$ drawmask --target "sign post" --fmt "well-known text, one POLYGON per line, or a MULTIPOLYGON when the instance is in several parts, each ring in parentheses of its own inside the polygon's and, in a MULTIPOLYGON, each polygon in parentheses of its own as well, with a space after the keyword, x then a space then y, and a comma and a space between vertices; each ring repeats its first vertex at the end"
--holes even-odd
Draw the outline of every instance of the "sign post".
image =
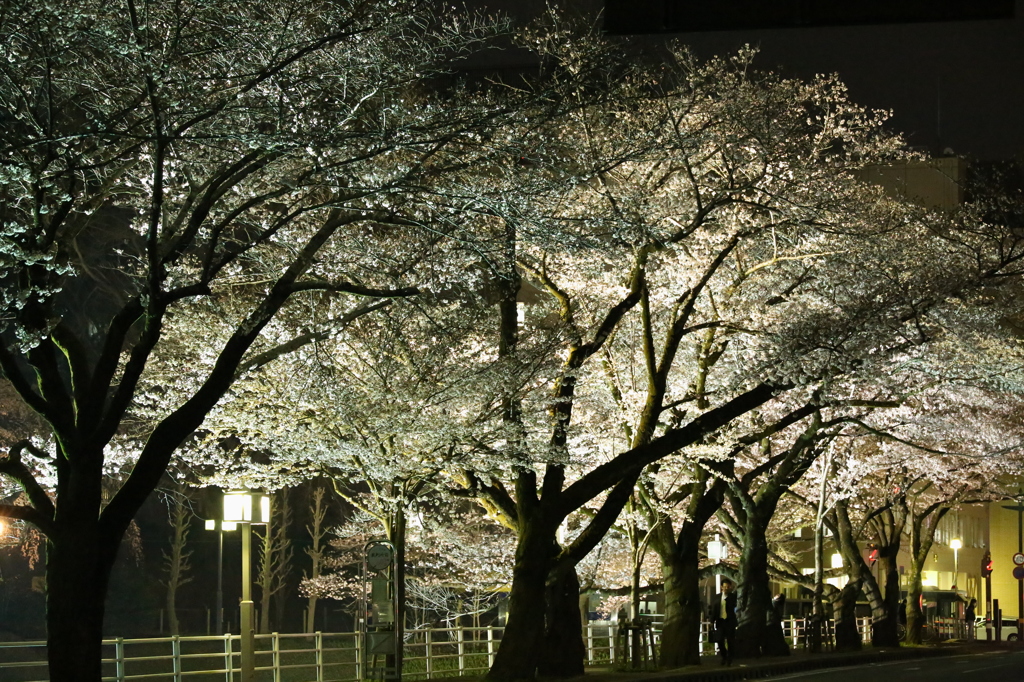
POLYGON ((364 636, 363 641, 365 650, 363 679, 387 681, 399 680, 401 676, 401 644, 398 637, 398 619, 401 612, 397 600, 399 593, 397 582, 400 572, 395 570, 395 549, 391 542, 375 540, 366 544, 364 548, 361 626, 364 636))

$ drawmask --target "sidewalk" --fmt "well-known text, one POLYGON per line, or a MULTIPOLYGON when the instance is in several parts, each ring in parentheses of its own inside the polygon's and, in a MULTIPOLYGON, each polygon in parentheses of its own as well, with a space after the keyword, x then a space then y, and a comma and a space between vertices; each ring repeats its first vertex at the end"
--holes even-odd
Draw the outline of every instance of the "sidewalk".
POLYGON ((608 668, 596 668, 581 678, 574 678, 573 682, 730 682, 736 680, 756 679, 820 669, 854 666, 911 659, 989 651, 1006 648, 998 643, 959 642, 933 646, 875 649, 869 646, 859 652, 809 654, 803 651, 794 651, 791 656, 744 660, 727 667, 720 665, 716 657, 706 656, 706 662, 699 666, 690 666, 667 671, 625 671, 608 668))

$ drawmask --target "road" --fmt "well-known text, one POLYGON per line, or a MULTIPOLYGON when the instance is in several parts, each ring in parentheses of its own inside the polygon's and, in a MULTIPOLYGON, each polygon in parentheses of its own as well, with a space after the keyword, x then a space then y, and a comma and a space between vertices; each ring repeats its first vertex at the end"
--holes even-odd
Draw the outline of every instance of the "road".
POLYGON ((1024 682, 1024 652, 997 651, 984 653, 910 660, 845 668, 836 668, 781 675, 766 679, 775 680, 798 680, 802 682, 879 682, 886 679, 895 682, 1024 682))

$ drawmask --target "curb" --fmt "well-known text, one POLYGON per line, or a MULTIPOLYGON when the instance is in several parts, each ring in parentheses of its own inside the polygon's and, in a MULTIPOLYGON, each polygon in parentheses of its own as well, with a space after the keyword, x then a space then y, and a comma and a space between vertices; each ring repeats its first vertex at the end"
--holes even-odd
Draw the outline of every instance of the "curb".
POLYGON ((761 679, 778 675, 803 672, 818 669, 849 667, 877 663, 952 655, 964 652, 958 646, 945 649, 904 649, 855 654, 828 656, 788 661, 781 661, 759 664, 755 663, 749 667, 726 667, 702 670, 667 672, 661 674, 634 678, 638 682, 731 682, 737 680, 761 679))

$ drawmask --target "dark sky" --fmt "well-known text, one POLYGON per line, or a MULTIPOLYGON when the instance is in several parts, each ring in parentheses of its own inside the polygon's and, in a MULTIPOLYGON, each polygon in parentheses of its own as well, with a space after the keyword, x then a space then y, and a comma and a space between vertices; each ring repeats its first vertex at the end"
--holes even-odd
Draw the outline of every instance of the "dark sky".
MULTIPOLYGON (((849 87, 852 100, 869 107, 892 110, 891 126, 905 134, 910 144, 926 147, 937 153, 950 147, 955 153, 989 160, 1024 155, 1024 0, 1016 0, 1014 19, 902 24, 724 31, 636 36, 640 40, 662 41, 673 37, 689 45, 700 58, 730 54, 745 43, 760 47, 757 67, 807 79, 817 73, 838 73, 849 87)), ((470 0, 474 6, 485 5, 523 18, 544 5, 538 0, 470 0)), ((599 0, 561 0, 576 9, 604 4, 599 0)))
POLYGON ((1016 0, 1014 19, 1004 20, 758 30, 675 34, 701 57, 727 54, 746 43, 761 47, 757 63, 762 68, 802 77, 837 72, 849 87, 852 100, 868 106, 893 110, 892 126, 904 133, 910 143, 982 158, 1004 158, 1024 154, 1024 0, 1016 0))

